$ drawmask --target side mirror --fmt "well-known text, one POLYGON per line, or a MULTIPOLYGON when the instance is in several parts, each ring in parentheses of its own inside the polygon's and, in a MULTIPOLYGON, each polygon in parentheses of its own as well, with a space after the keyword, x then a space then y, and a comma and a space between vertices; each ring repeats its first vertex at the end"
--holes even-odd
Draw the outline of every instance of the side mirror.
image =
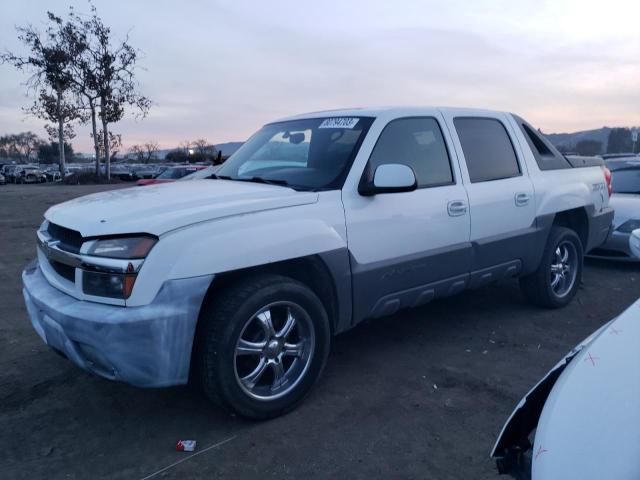
POLYGON ((403 164, 382 164, 377 167, 374 173, 372 182, 361 183, 359 190, 359 194, 367 196, 386 193, 408 192, 417 189, 416 177, 412 168, 403 164))

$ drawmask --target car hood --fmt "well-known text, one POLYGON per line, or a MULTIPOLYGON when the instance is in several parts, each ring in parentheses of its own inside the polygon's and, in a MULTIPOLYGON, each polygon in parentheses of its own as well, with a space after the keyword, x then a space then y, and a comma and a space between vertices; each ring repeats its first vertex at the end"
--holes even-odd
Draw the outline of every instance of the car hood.
POLYGON ((45 214, 46 219, 61 226, 79 231, 85 237, 132 233, 147 233, 159 236, 172 230, 196 223, 215 220, 220 218, 313 203, 318 201, 318 194, 313 192, 299 192, 286 187, 225 180, 197 180, 188 182, 175 182, 108 191, 77 198, 51 207, 45 214))
POLYGON ((161 181, 154 179, 141 179, 136 181, 136 185, 140 186, 149 185, 160 183, 161 183, 161 181))
POLYGON ((640 300, 599 332, 597 336, 576 355, 559 377, 547 399, 539 420, 532 454, 533 480, 560 478, 578 478, 582 480, 610 478, 620 480, 637 480, 640 476, 640 388, 640 377, 637 368, 640 363, 640 300))
POLYGON ((609 205, 615 209, 615 216, 613 222, 614 227, 616 228, 629 219, 635 219, 640 218, 640 194, 625 194, 615 193, 611 196, 609 205))

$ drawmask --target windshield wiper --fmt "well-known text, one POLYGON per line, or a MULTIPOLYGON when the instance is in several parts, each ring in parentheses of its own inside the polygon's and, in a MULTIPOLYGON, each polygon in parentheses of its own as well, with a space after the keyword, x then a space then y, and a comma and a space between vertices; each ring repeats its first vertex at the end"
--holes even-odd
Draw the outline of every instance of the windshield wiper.
POLYGON ((209 178, 218 179, 246 182, 257 183, 280 186, 291 188, 298 191, 318 191, 322 189, 291 184, 287 181, 282 179, 266 179, 262 177, 255 176, 249 177, 234 177, 214 174, 209 178))
POLYGON ((238 178, 238 180, 256 183, 260 183, 272 185, 285 186, 290 187, 289 183, 285 180, 275 179, 267 179, 260 177, 254 176, 249 178, 238 178))
POLYGON ((233 180, 232 177, 223 175, 218 175, 214 173, 213 173, 207 178, 214 179, 233 180))

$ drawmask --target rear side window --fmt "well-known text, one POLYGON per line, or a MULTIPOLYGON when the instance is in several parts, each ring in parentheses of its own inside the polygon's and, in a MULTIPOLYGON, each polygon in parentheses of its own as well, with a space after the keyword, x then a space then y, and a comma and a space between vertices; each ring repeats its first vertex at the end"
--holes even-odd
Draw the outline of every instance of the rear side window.
POLYGON ((391 121, 384 129, 380 135, 369 160, 368 169, 368 174, 371 178, 379 165, 393 163, 400 163, 411 167, 415 173, 418 188, 429 187, 452 184, 453 178, 449 157, 442 133, 438 123, 434 118, 404 118, 391 121))
POLYGON ((454 123, 463 151, 470 177, 472 183, 509 178, 519 176, 521 172, 513 146, 504 125, 498 120, 489 118, 469 118, 459 117, 454 119, 454 123))
POLYGON ((551 170, 556 169, 571 168, 571 165, 557 149, 553 145, 549 140, 539 133, 529 124, 520 117, 513 115, 516 122, 522 131, 538 165, 541 170, 551 170))

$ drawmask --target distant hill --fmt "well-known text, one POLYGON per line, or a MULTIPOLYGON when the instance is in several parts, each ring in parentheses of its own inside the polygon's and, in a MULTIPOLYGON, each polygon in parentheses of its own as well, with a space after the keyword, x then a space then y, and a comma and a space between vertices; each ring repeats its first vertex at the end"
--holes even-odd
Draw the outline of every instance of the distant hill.
POLYGON ((555 146, 564 151, 574 151, 578 142, 584 140, 599 141, 602 145, 603 151, 606 151, 609 135, 612 128, 607 127, 603 127, 598 129, 574 132, 575 133, 560 133, 544 134, 555 146))
POLYGON ((604 127, 593 130, 584 130, 579 132, 567 133, 550 133, 545 135, 561 152, 576 152, 576 145, 580 142, 585 141, 599 142, 602 146, 602 151, 596 153, 617 152, 629 152, 632 150, 631 135, 631 131, 639 127, 619 127, 613 128, 607 127, 604 127), (613 129, 617 131, 614 134, 614 145, 609 145, 609 135, 613 129))

